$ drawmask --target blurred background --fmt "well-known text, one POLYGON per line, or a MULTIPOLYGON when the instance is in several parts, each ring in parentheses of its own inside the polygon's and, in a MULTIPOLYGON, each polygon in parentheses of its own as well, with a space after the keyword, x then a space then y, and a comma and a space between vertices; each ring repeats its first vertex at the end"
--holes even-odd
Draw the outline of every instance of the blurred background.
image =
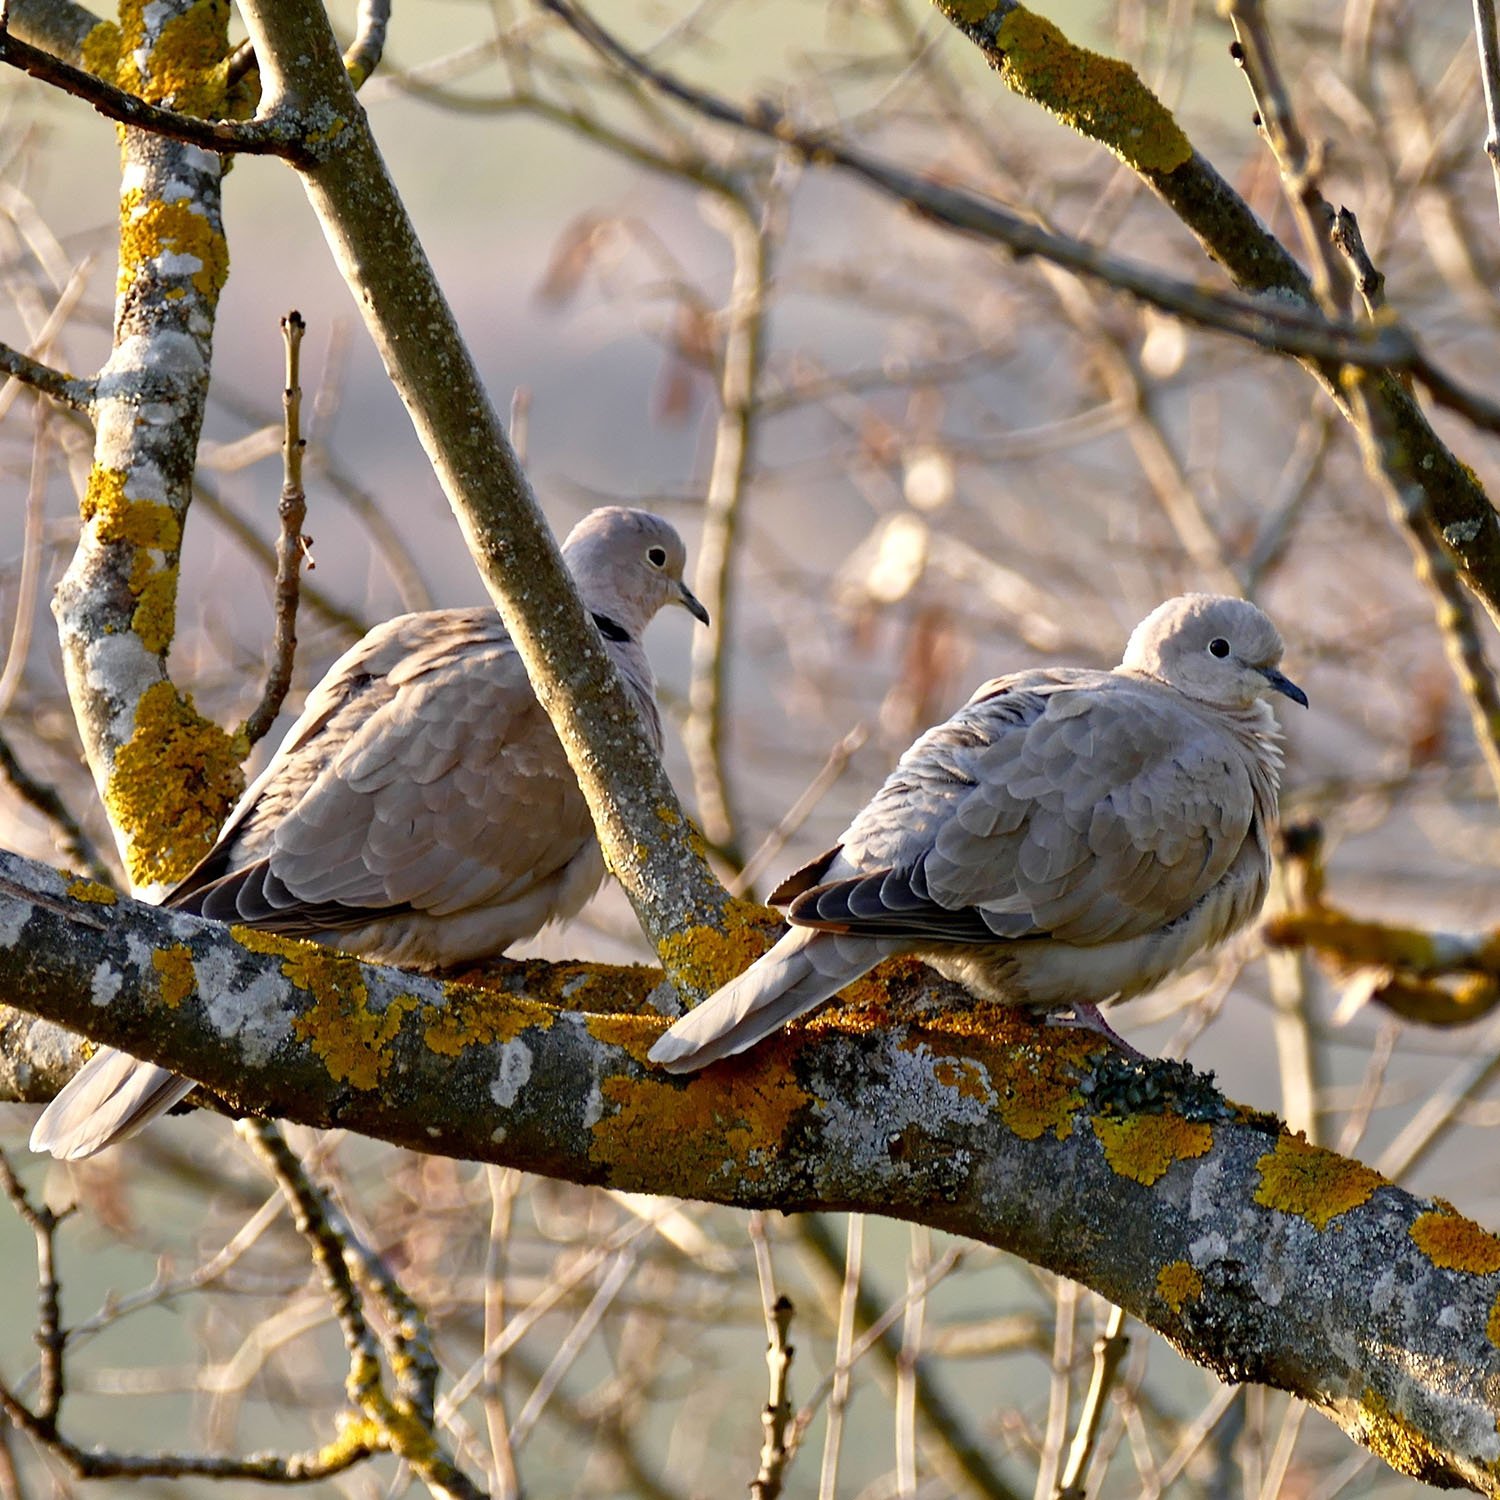
MULTIPOLYGON (((410 0, 397 4, 384 65, 361 93, 396 179, 559 536, 594 504, 645 504, 673 518, 698 558, 705 515, 732 516, 726 627, 719 657, 672 611, 650 638, 669 713, 669 768, 739 888, 757 895, 833 839, 911 739, 991 676, 1041 662, 1112 666, 1132 625, 1165 596, 1195 589, 1249 594, 1279 623, 1312 712, 1287 708, 1286 814, 1324 827, 1330 898, 1355 912, 1452 929, 1493 926, 1500 889, 1500 819, 1424 593, 1342 420, 1297 366, 923 223, 886 199, 640 91, 526 3, 410 0), (724 370, 755 372, 742 416, 723 403, 724 370)), ((791 1394, 803 1435, 788 1494, 1050 1496, 1107 1307, 1091 1294, 984 1247, 882 1220, 744 1214, 630 1198, 293 1130, 349 1215, 434 1319, 458 1457, 497 1493, 672 1497, 737 1493, 754 1476, 766 1390, 764 1305, 783 1292, 795 1303, 791 1394), (840 1347, 850 1376, 828 1444, 830 1389, 840 1347)), ((171 671, 206 713, 236 724, 259 698, 269 649, 284 312, 303 312, 312 551, 292 704, 362 628, 403 609, 481 601, 479 579, 289 169, 241 157, 224 189, 230 254, 171 671)), ((62 1232, 65 1319, 85 1327, 71 1359, 67 1430, 85 1443, 243 1452, 326 1442, 342 1398, 339 1334, 274 1190, 223 1120, 174 1119, 94 1163, 46 1167, 23 1152, 32 1110, 2 1108, 0 1138, 34 1193, 82 1208, 62 1232)), ((974 188, 1119 255, 1222 286, 1183 227, 1113 158, 1008 92, 939 12, 914 0, 609 0, 596 14, 658 65, 748 105, 760 97, 911 168, 974 188)), ((1496 205, 1468 12, 1387 0, 1309 0, 1274 17, 1282 64, 1332 200, 1354 208, 1393 305, 1449 370, 1485 389, 1500 388, 1496 205)), ((1270 958, 1252 933, 1112 1019, 1144 1051, 1187 1056, 1224 1090, 1496 1225, 1499 1026, 1407 1027, 1298 957, 1270 958)), ((1404 1497, 1418 1490, 1277 1392, 1225 1389, 1136 1324, 1107 1410, 1090 1495, 1404 1497)), ((118 178, 114 126, 13 71, 0 79, 0 339, 27 348, 52 319, 48 363, 91 374, 110 349, 118 178)), ((75 543, 91 433, 12 384, 0 389, 0 734, 27 772, 55 789, 105 861, 114 855, 64 695, 48 599, 75 543)), ((1195 0, 1058 0, 1041 8, 1074 40, 1131 61, 1211 160, 1295 251, 1281 187, 1214 6, 1195 0)), ((33 1358, 32 1234, 0 1209, 0 1371, 16 1385, 33 1358)), ((582 919, 534 945, 556 958, 649 958, 622 897, 606 891, 582 919)), ((68 1494, 81 1487, 0 1428, 0 1495, 68 1494)), ((55 861, 56 826, 0 787, 0 842, 55 861)), ((321 1494, 402 1495, 410 1477, 386 1459, 314 1488, 321 1494)), ((1495 443, 1439 412, 1434 423, 1493 492, 1495 443)), ((186 1494, 184 1484, 139 1482, 131 1494, 186 1494)))

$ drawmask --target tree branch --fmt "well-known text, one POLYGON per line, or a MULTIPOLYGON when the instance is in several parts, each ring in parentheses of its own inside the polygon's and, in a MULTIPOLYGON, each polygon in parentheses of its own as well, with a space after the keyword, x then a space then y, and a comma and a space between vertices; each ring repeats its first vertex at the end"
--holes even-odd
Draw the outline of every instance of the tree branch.
POLYGON ((1411 1195, 1369 1169, 1287 1135, 1274 1118, 1234 1105, 1182 1065, 1124 1061, 1092 1036, 1038 1025, 1014 1010, 978 1005, 912 962, 889 965, 854 1005, 826 1013, 737 1060, 686 1080, 659 1075, 641 1061, 663 1023, 650 1009, 657 971, 503 963, 487 990, 381 969, 326 950, 119 900, 13 855, 0 855, 0 986, 42 1014, 202 1079, 235 1107, 352 1129, 422 1151, 497 1162, 580 1182, 786 1210, 833 1206, 910 1219, 988 1242, 1092 1287, 1226 1380, 1257 1380, 1302 1396, 1393 1465, 1424 1480, 1498 1493, 1500 1348, 1488 1337, 1500 1291, 1500 1242, 1444 1205, 1411 1195))

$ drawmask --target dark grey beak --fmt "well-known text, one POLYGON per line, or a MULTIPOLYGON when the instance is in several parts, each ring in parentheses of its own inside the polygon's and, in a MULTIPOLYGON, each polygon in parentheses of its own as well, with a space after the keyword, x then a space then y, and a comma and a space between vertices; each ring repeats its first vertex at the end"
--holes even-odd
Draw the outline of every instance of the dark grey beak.
POLYGON ((1273 690, 1282 694, 1305 708, 1309 707, 1309 701, 1304 691, 1277 669, 1273 668, 1259 669, 1273 690))
POLYGON ((678 601, 696 618, 706 626, 710 623, 709 612, 688 587, 686 583, 679 580, 677 584, 680 596, 678 601))

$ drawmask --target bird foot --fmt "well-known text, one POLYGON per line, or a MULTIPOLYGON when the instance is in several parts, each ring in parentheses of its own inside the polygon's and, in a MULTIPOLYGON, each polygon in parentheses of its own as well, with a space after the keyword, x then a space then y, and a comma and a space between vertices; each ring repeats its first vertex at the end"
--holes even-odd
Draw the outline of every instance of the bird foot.
POLYGON ((1049 1012, 1045 1018, 1045 1024, 1060 1027, 1081 1029, 1100 1035, 1131 1059, 1144 1060, 1146 1055, 1135 1048, 1115 1031, 1105 1019, 1099 1007, 1090 1003, 1075 1003, 1068 1012, 1049 1012))

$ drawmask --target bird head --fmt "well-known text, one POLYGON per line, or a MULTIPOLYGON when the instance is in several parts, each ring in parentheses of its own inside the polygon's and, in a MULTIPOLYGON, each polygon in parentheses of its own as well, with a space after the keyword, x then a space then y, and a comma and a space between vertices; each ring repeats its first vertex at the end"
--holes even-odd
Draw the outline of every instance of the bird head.
POLYGON ((1283 653, 1282 639, 1267 615, 1248 601, 1228 596, 1189 594, 1166 601, 1137 626, 1126 647, 1120 669, 1153 677, 1202 702, 1225 708, 1245 708, 1274 692, 1306 707, 1309 703, 1304 692, 1278 669, 1283 653))
POLYGON ((624 507, 606 507, 592 511, 575 525, 563 545, 562 554, 577 584, 584 604, 595 616, 620 628, 636 639, 661 608, 678 604, 707 625, 710 615, 685 582, 686 550, 675 528, 663 518, 643 510, 624 507))

